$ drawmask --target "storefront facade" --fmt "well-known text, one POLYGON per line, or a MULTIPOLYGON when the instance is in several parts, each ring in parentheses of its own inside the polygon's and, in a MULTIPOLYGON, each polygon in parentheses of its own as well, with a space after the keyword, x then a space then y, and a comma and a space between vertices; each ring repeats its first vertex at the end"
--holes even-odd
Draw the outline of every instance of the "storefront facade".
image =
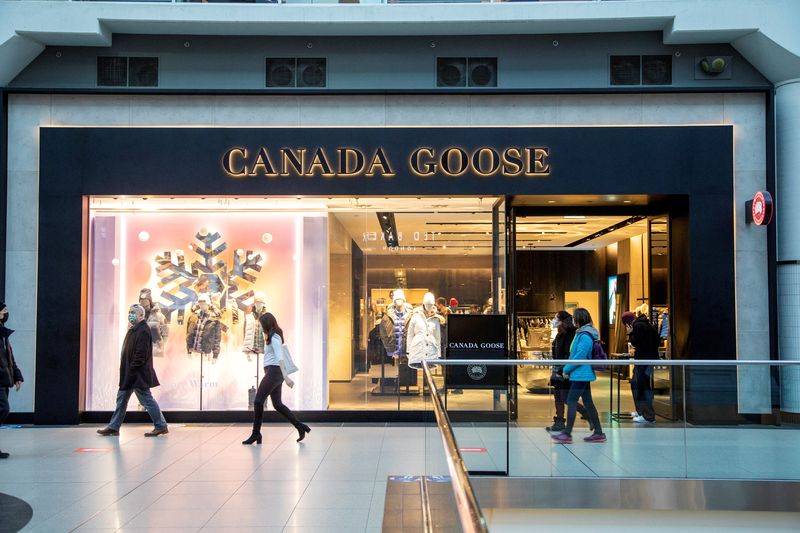
MULTIPOLYGON (((151 100, 181 110, 179 97, 57 96, 11 95, 9 130, 39 134, 39 155, 21 142, 9 163, 38 169, 10 173, 11 206, 23 207, 23 195, 38 199, 39 223, 26 231, 35 243, 34 270, 8 267, 8 294, 25 282, 39 295, 30 317, 36 328, 18 331, 18 346, 35 348, 35 393, 28 399, 37 423, 73 423, 103 415, 115 383, 115 335, 119 336, 120 310, 148 287, 164 307, 172 297, 196 300, 202 289, 190 293, 165 287, 157 265, 177 268, 179 251, 187 265, 204 257, 190 257, 191 246, 227 244, 218 273, 228 269, 228 287, 237 263, 262 266, 262 270, 242 270, 257 278, 246 289, 265 293, 268 305, 287 316, 305 375, 292 402, 323 419, 419 419, 421 408, 412 400, 391 396, 391 408, 368 400, 380 382, 366 384, 355 404, 332 401, 337 381, 349 381, 364 368, 337 368, 333 352, 343 345, 336 309, 358 300, 371 307, 373 284, 357 281, 352 250, 360 249, 367 271, 393 268, 393 254, 366 252, 377 212, 421 212, 434 223, 440 211, 454 210, 463 221, 488 224, 492 253, 481 257, 430 255, 428 269, 454 270, 449 282, 424 287, 448 299, 470 282, 451 265, 467 260, 478 275, 476 294, 464 299, 482 304, 493 298, 492 312, 511 311, 507 251, 507 225, 514 223, 514 210, 575 210, 587 196, 604 202, 604 209, 632 216, 670 215, 673 241, 689 244, 671 256, 675 358, 733 358, 744 348, 768 356, 762 346, 745 348, 753 334, 736 325, 742 313, 735 286, 769 285, 766 256, 738 249, 746 238, 767 246, 767 232, 738 222, 749 190, 766 188, 764 173, 742 170, 750 157, 764 157, 765 129, 738 126, 759 123, 769 102, 761 92, 711 95, 519 96, 481 96, 481 110, 530 105, 527 114, 506 115, 482 126, 441 127, 453 114, 434 110, 444 97, 373 97, 339 96, 341 102, 381 105, 384 116, 393 105, 404 105, 404 125, 341 123, 339 128, 243 126, 192 128, 163 122, 155 127, 101 127, 121 108, 151 100), (657 126, 657 116, 646 126, 602 126, 603 107, 614 105, 621 116, 637 101, 637 115, 662 112, 664 100, 717 104, 718 118, 707 126, 657 126), (51 118, 78 104, 107 113, 90 124, 51 118), (350 285, 336 286, 334 270, 349 262, 350 285), (594 109, 599 120, 592 126, 583 111, 566 124, 570 109, 594 109), (364 217, 364 231, 353 230, 347 216, 364 217), (552 115, 566 119, 562 127, 547 127, 552 115), (336 258, 334 243, 338 223, 342 255, 336 258), (492 209, 502 210, 501 223, 492 224, 492 209), (47 316, 57 307, 62 318, 52 323, 47 316), (409 115, 427 103, 429 115, 409 115), (336 292, 345 292, 344 305, 333 301, 336 292), (757 254, 763 261, 762 268, 749 267, 757 254), (713 309, 715 320, 708 322, 705 309, 713 309)), ((185 302, 180 325, 177 306, 169 318, 171 347, 156 368, 181 386, 163 389, 163 401, 177 418, 212 420, 245 419, 247 393, 258 367, 255 353, 249 362, 241 350, 246 310, 253 302, 244 298, 235 324, 231 305, 217 356, 188 355, 185 330, 195 301, 185 302)), ((285 97, 237 97, 238 110, 269 109, 278 114, 285 97)), ((429 235, 409 233, 398 244, 394 258, 421 254, 429 235)), ((353 307, 347 323, 374 321, 353 307)), ((770 400, 762 396, 762 407, 738 408, 739 413, 765 412, 770 400)), ((386 252, 386 240, 377 235, 376 246, 386 252)), ((388 288, 396 282, 383 278, 378 285, 388 288)), ((329 105, 330 120, 337 116, 336 105, 329 105)), ((24 260, 9 247, 9 257, 24 260)))

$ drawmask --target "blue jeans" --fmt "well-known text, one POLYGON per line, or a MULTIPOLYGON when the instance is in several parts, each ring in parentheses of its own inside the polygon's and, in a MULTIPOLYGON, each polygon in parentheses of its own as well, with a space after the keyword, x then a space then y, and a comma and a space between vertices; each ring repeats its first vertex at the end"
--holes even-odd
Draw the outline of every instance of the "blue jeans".
POLYGON ((155 428, 162 429, 167 427, 167 423, 160 409, 149 388, 145 389, 137 389, 119 390, 116 399, 116 409, 108 426, 110 429, 119 430, 124 420, 127 410, 127 406, 131 395, 135 393, 139 401, 149 414, 154 424, 155 428))

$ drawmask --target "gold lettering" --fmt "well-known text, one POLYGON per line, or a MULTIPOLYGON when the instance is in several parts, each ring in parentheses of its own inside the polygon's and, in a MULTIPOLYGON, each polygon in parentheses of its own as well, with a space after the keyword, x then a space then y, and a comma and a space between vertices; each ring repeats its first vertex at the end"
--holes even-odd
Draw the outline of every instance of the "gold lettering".
POLYGON ((500 166, 500 156, 493 148, 483 147, 473 153, 472 158, 472 165, 476 173, 480 176, 489 176, 497 172, 500 166), (485 158, 488 154, 490 165, 489 170, 483 170, 482 162, 485 158))
POLYGON ((281 175, 286 176, 290 175, 289 170, 289 166, 293 167, 296 175, 301 176, 305 173, 304 171, 305 155, 306 149, 302 148, 296 149, 297 155, 289 148, 281 148, 281 175))
POLYGON ((345 177, 351 177, 356 176, 364 171, 365 165, 365 158, 363 153, 356 149, 350 148, 338 148, 339 160, 338 176, 345 177), (351 167, 350 162, 353 157, 355 158, 355 165, 351 167))
POLYGON ((275 176, 277 175, 265 147, 261 147, 250 171, 247 175, 256 177, 258 168, 262 168, 265 176, 275 176))
POLYGON ((526 160, 525 176, 542 176, 549 175, 550 166, 546 159, 549 157, 549 149, 545 148, 525 148, 526 160))
POLYGON ((435 154, 434 149, 424 147, 416 150, 412 153, 410 160, 410 167, 415 174, 421 177, 431 176, 435 174, 436 164, 435 162, 430 160, 423 162, 420 160, 420 156, 424 154, 429 158, 433 158, 435 154), (419 168, 421 164, 424 169, 419 168))
POLYGON ((469 156, 465 150, 458 148, 449 148, 444 152, 443 152, 440 159, 441 167, 445 174, 449 176, 459 176, 465 173, 469 166, 469 156), (451 166, 451 158, 454 154, 458 154, 458 171, 454 171, 451 166))
POLYGON ((372 160, 367 170, 366 176, 373 176, 375 173, 375 168, 380 167, 380 174, 385 177, 393 177, 395 174, 390 165, 387 157, 382 148, 378 148, 372 159, 372 160))
POLYGON ((329 161, 324 151, 320 146, 316 151, 311 163, 305 176, 314 176, 317 170, 320 170, 323 177, 332 177, 336 174, 332 171, 329 161))
POLYGON ((523 165, 522 155, 519 148, 512 147, 506 149, 503 153, 502 163, 503 165, 502 174, 509 176, 516 176, 522 173, 524 168, 523 165))
POLYGON ((246 163, 243 165, 241 170, 233 169, 236 162, 237 156, 243 159, 247 159, 247 150, 244 148, 233 148, 224 154, 222 163, 225 171, 228 174, 235 177, 242 177, 247 175, 248 171, 246 163))

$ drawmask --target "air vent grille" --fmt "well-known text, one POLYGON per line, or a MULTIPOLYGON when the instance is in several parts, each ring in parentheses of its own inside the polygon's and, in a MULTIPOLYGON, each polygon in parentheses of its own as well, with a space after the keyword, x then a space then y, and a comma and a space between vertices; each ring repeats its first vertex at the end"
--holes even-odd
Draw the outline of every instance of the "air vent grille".
POLYGON ((620 55, 622 56, 611 56, 610 61, 610 81, 611 85, 640 85, 640 62, 641 60, 640 56, 620 55))
POLYGON ((611 55, 609 63, 609 71, 610 85, 614 86, 649 85, 672 85, 672 55, 611 55))
POLYGON ((157 87, 159 80, 159 59, 155 57, 139 57, 97 56, 97 86, 102 87, 157 87))
POLYGON ((672 85, 672 55, 646 55, 642 57, 642 85, 672 85))
POLYGON ((112 87, 126 87, 128 82, 128 57, 97 56, 97 86, 112 87))
POLYGON ((327 86, 327 60, 323 58, 266 58, 266 88, 289 88, 293 87, 314 88, 323 88, 327 86))
POLYGON ((496 57, 439 57, 436 63, 436 86, 443 88, 470 87, 497 87, 498 70, 496 57))

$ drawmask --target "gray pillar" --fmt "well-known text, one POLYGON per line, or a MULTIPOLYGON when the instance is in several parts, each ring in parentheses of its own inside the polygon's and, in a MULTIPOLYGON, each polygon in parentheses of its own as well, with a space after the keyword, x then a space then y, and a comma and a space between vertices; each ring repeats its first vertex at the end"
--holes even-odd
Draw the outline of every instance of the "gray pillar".
MULTIPOLYGON (((777 277, 779 344, 780 358, 784 360, 800 360, 800 79, 795 79, 776 85, 776 162, 777 172, 776 195, 777 233, 777 277)), ((781 407, 783 411, 800 414, 800 366, 781 369, 781 407)))

